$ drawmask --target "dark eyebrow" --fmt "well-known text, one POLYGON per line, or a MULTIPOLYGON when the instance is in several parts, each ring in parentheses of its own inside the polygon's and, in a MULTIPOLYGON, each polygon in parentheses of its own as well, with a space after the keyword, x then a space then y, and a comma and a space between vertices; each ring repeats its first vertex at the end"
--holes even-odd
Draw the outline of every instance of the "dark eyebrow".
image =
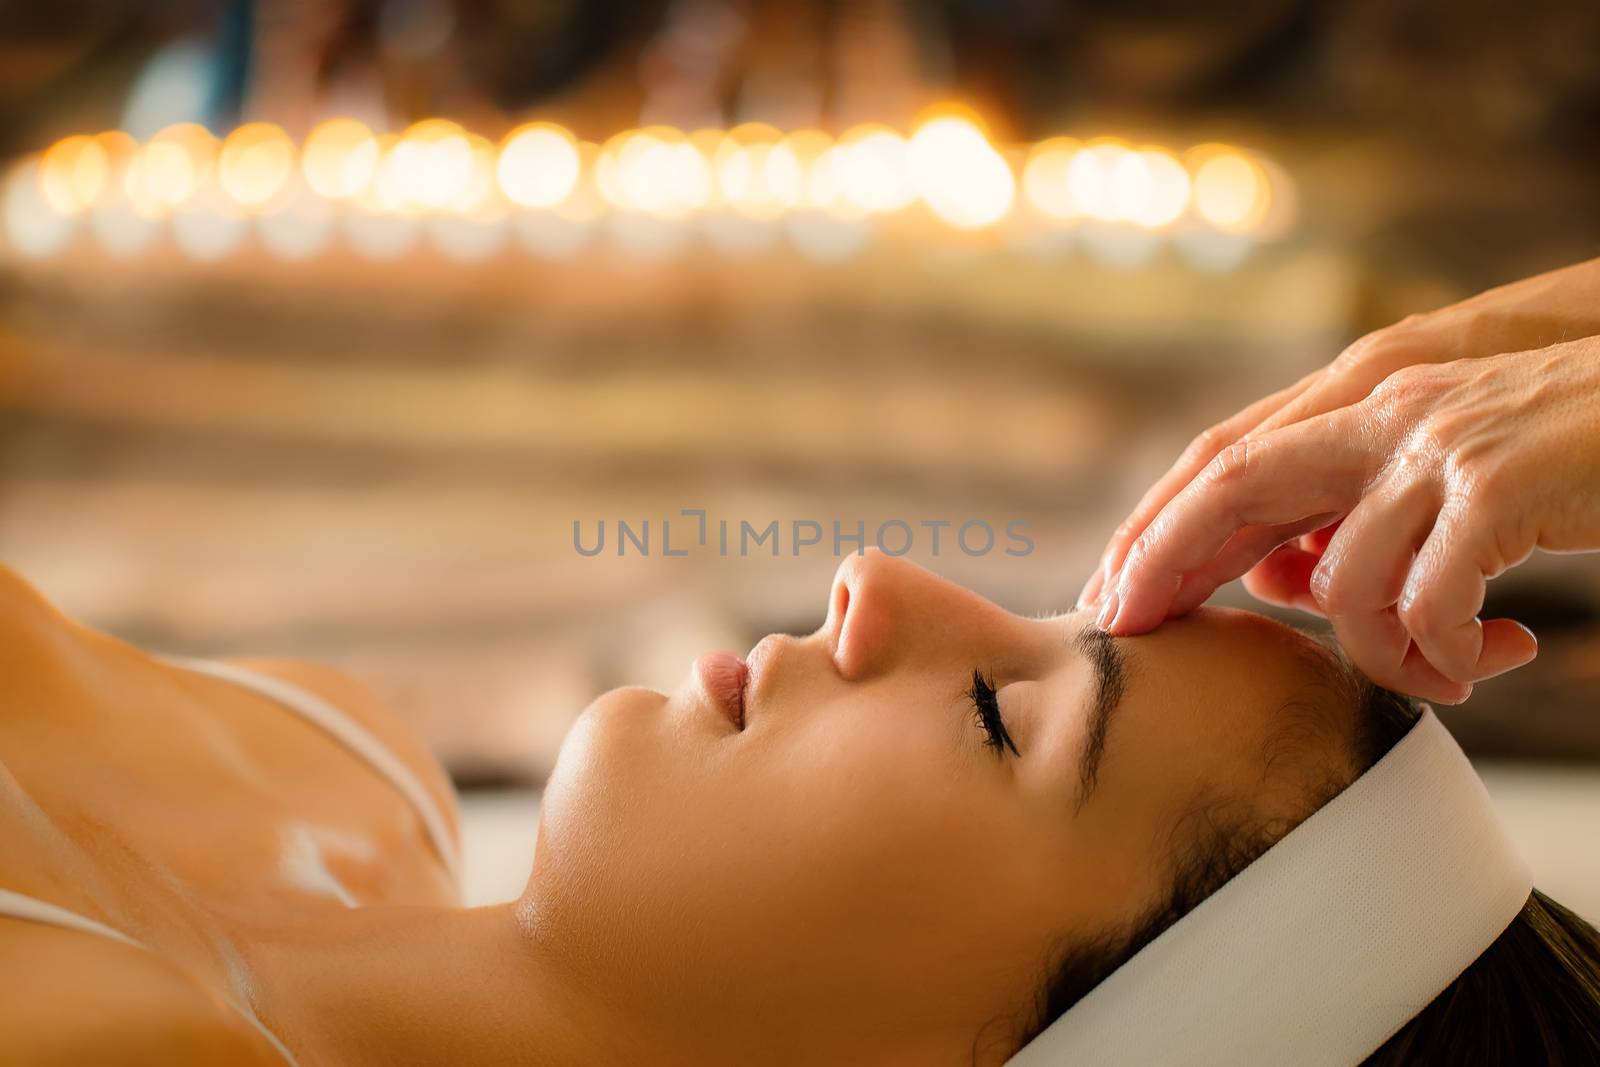
POLYGON ((1079 761, 1080 790, 1076 802, 1079 809, 1089 800, 1096 788, 1100 764, 1103 757, 1111 713, 1119 707, 1126 692, 1128 672, 1125 659, 1113 636, 1091 624, 1083 627, 1071 641, 1072 646, 1085 657, 1090 666, 1093 680, 1093 694, 1086 722, 1085 740, 1079 761))

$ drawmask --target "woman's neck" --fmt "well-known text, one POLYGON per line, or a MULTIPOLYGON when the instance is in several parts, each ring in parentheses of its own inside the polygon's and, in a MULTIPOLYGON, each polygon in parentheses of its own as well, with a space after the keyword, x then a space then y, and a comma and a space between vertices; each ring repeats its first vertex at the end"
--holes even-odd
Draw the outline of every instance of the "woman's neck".
POLYGON ((259 1016, 295 1053, 303 1066, 418 1063, 567 1064, 626 1062, 641 1050, 621 1006, 582 992, 559 972, 547 953, 540 952, 516 917, 513 905, 478 908, 364 907, 255 937, 244 950, 255 984, 253 999, 259 1016))

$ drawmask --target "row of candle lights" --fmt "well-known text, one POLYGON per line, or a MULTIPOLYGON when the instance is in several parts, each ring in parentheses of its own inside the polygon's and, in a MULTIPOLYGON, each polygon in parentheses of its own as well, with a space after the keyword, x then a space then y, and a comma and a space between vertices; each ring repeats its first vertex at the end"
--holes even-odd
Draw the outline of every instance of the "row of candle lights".
POLYGON ((104 250, 123 257, 148 248, 165 225, 183 251, 197 259, 216 259, 236 249, 252 227, 271 251, 294 260, 327 248, 337 226, 357 250, 380 259, 400 254, 424 231, 456 259, 492 254, 513 233, 535 252, 555 256, 573 252, 603 223, 625 248, 642 254, 672 248, 695 221, 724 250, 759 246, 763 235, 781 228, 801 251, 828 260, 858 250, 872 231, 896 219, 924 234, 930 221, 943 229, 1043 245, 1077 230, 1113 258, 1148 249, 1165 236, 1190 249, 1241 249, 1283 235, 1293 222, 1293 186, 1280 168, 1259 154, 1212 142, 1182 152, 1106 136, 1083 141, 1062 136, 1023 146, 996 144, 971 113, 948 107, 926 116, 907 135, 882 124, 859 125, 836 137, 817 130, 784 131, 759 123, 689 133, 660 125, 622 132, 597 145, 552 122, 529 122, 495 142, 446 119, 425 119, 398 133, 375 132, 354 118, 333 118, 314 127, 299 144, 277 125, 256 121, 218 137, 196 123, 170 126, 141 143, 119 131, 70 136, 12 166, 0 202, 8 245, 22 256, 43 257, 65 250, 84 221, 104 250))

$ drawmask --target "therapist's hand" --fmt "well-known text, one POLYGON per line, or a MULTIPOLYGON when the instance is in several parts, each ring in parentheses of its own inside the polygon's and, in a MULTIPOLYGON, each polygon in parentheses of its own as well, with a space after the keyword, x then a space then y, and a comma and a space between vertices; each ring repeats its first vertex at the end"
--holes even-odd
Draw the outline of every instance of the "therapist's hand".
POLYGON ((1428 699, 1457 704, 1471 692, 1471 683, 1522 665, 1537 653, 1534 635, 1510 619, 1479 620, 1487 580, 1522 561, 1537 547, 1558 552, 1600 549, 1600 337, 1525 352, 1409 366, 1387 376, 1370 392, 1324 413, 1272 429, 1250 431, 1215 455, 1136 535, 1102 605, 1114 614, 1101 623, 1118 635, 1144 632, 1203 603, 1218 586, 1256 567, 1262 587, 1291 592, 1302 578, 1315 607, 1328 617, 1350 658, 1380 685, 1428 699), (1319 530, 1320 553, 1288 542, 1319 530))
MULTIPOLYGON (((1199 434, 1114 533, 1077 602, 1080 608, 1099 601, 1110 577, 1120 569, 1131 545, 1163 508, 1229 445, 1359 401, 1391 374, 1405 367, 1538 349, 1564 341, 1600 335, 1600 258, 1500 286, 1446 308, 1412 316, 1359 339, 1328 365, 1199 434)), ((1296 570, 1256 569, 1247 574, 1244 582, 1253 595, 1269 602, 1317 611, 1306 585, 1310 566, 1296 570)), ((1260 550, 1262 555, 1294 534, 1287 530, 1259 531, 1241 551, 1260 550)), ((1319 555, 1332 532, 1325 529, 1304 535, 1300 547, 1319 555)))

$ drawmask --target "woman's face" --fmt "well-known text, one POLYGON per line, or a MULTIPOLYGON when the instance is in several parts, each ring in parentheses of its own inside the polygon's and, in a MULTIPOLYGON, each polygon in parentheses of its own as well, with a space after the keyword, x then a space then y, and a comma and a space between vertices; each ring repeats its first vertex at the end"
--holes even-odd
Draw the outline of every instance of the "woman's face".
POLYGON ((831 585, 823 627, 807 637, 768 636, 751 652, 742 731, 727 716, 693 670, 672 694, 621 688, 595 700, 569 735, 545 795, 539 849, 522 910, 543 943, 629 1012, 657 1049, 694 1049, 698 1059, 968 1062, 989 1044, 1007 1051, 1045 981, 1053 952, 1132 922, 1163 895, 1183 818, 1200 796, 1264 798, 1296 787, 1268 777, 1261 751, 1279 709, 1306 685, 1323 650, 1303 634, 1249 612, 1204 608, 1140 637, 1108 639, 1085 613, 1025 619, 903 560, 875 553, 847 558, 831 585), (970 698, 974 669, 992 681, 1010 746, 995 747, 970 698), (1105 677, 1113 660, 1122 662, 1125 681, 1105 677))

